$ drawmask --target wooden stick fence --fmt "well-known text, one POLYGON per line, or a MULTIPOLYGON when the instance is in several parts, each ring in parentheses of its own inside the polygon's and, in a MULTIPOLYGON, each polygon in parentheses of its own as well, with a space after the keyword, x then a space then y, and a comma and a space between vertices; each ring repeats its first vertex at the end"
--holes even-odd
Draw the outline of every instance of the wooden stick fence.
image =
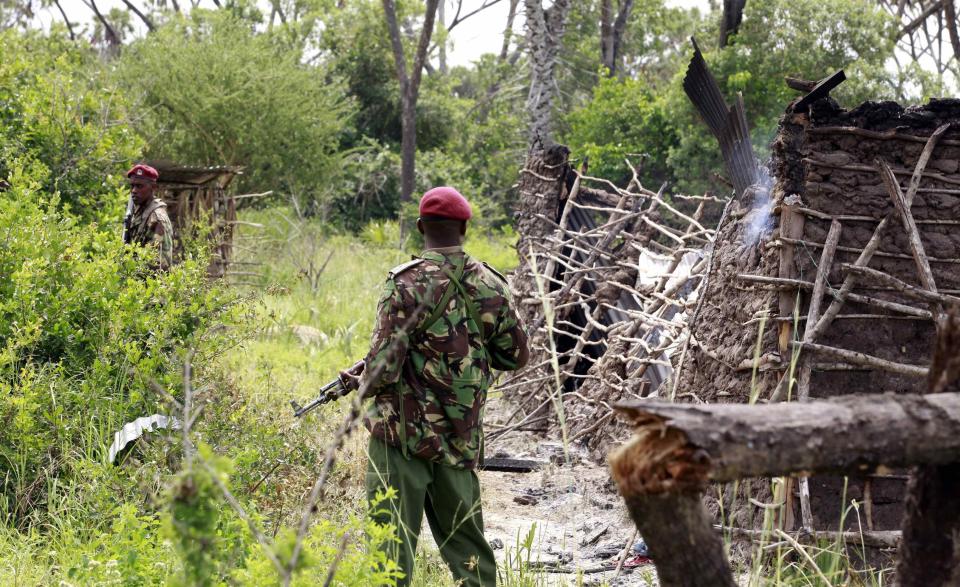
MULTIPOLYGON (((532 414, 529 403, 540 414, 559 381, 568 391, 583 385, 593 388, 599 384, 622 395, 628 392, 624 382, 658 371, 661 381, 671 369, 667 354, 680 345, 685 321, 676 318, 686 309, 686 299, 697 286, 706 264, 698 261, 704 245, 711 243, 714 233, 701 222, 708 207, 724 202, 709 196, 666 196, 662 188, 655 192, 642 187, 634 167, 630 167, 633 177, 626 189, 571 169, 557 174, 560 164, 546 165, 540 160, 530 161, 521 176, 521 201, 526 198, 529 222, 537 224, 521 234, 520 252, 524 264, 514 277, 514 287, 522 307, 526 308, 534 355, 530 368, 500 385, 505 392, 521 391, 536 398, 531 403, 519 397, 522 413, 514 420, 524 423, 532 414), (626 372, 620 375, 591 376, 604 361, 626 364, 626 372), (556 362, 552 361, 550 337, 564 342, 556 349, 556 362), (548 289, 542 296, 533 284, 535 274, 548 289), (547 307, 555 314, 551 323, 546 320, 547 307), (551 207, 547 194, 559 194, 551 207), (638 282, 641 273, 649 277, 638 282)), ((573 416, 574 435, 583 435, 587 429, 596 430, 596 419, 573 416)), ((497 437, 512 430, 508 425, 496 430, 497 437)))

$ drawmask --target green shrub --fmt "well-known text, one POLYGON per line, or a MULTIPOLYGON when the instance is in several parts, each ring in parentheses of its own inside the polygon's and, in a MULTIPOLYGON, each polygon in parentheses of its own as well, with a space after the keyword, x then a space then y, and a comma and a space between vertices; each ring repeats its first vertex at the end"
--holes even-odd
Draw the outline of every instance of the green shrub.
POLYGON ((400 156, 398 151, 372 140, 366 140, 362 147, 355 148, 346 158, 337 183, 336 193, 326 215, 334 224, 352 231, 362 230, 372 221, 394 220, 401 216, 408 219, 416 218, 416 206, 421 195, 430 188, 445 185, 456 187, 471 203, 474 213, 474 223, 489 225, 491 220, 502 219, 501 212, 487 192, 485 186, 477 183, 472 167, 451 150, 434 150, 418 151, 416 158, 415 183, 412 202, 400 205, 400 156))
MULTIPOLYGON (((602 77, 594 88, 592 100, 583 107, 570 113, 567 118, 570 129, 566 138, 573 152, 579 157, 589 158, 588 174, 610 179, 623 185, 630 179, 630 171, 624 163, 625 158, 630 159, 632 164, 641 168, 641 179, 662 182, 671 177, 671 171, 667 166, 668 147, 677 142, 676 129, 664 110, 663 100, 648 83, 639 80, 602 77)), ((659 185, 648 185, 655 192, 659 185)))
POLYGON ((14 162, 9 178, 12 186, 0 199, 0 270, 0 332, 0 419, 8 424, 0 430, 0 513, 21 525, 42 519, 52 479, 65 486, 88 475, 83 466, 103 464, 113 434, 123 423, 141 415, 162 411, 165 399, 149 388, 149 380, 174 391, 179 385, 177 354, 192 346, 209 352, 216 347, 216 335, 209 331, 231 304, 229 298, 206 280, 204 255, 190 257, 165 275, 150 275, 141 249, 123 245, 115 233, 82 224, 59 211, 57 197, 44 198, 37 168, 25 169, 14 162))
POLYGON ((150 157, 197 165, 245 165, 244 174, 236 179, 240 190, 264 192, 270 190, 297 199, 304 211, 316 213, 340 164, 339 147, 341 136, 348 127, 354 110, 340 81, 321 66, 304 62, 304 39, 295 42, 281 30, 258 32, 250 22, 228 11, 192 10, 188 18, 177 17, 147 36, 125 48, 117 70, 124 87, 138 99, 144 110, 137 129, 148 139, 147 153, 150 157))
POLYGON ((46 37, 34 32, 26 33, 7 30, 0 32, 0 125, 0 179, 5 179, 12 171, 12 161, 28 162, 36 171, 37 191, 49 196, 58 192, 60 206, 85 220, 110 221, 120 218, 126 198, 116 193, 124 181, 122 174, 139 152, 143 144, 123 121, 129 116, 130 101, 107 77, 94 51, 54 34, 46 37))

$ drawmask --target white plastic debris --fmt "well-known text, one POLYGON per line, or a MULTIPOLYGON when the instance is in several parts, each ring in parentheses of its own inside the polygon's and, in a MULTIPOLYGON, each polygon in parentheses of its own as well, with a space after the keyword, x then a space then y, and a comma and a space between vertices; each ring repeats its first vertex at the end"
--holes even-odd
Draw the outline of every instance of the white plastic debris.
POLYGON ((673 260, 672 256, 665 255, 646 249, 642 249, 638 261, 638 286, 653 286, 663 277, 669 277, 664 289, 668 290, 680 280, 688 278, 693 267, 702 258, 703 253, 699 251, 689 251, 685 253, 677 267, 672 272, 666 273, 673 260))
POLYGON ((147 432, 152 432, 163 429, 177 430, 181 429, 181 423, 176 417, 157 414, 147 416, 143 416, 125 424, 119 431, 115 432, 114 440, 109 450, 108 457, 110 463, 114 462, 117 456, 124 448, 147 432))

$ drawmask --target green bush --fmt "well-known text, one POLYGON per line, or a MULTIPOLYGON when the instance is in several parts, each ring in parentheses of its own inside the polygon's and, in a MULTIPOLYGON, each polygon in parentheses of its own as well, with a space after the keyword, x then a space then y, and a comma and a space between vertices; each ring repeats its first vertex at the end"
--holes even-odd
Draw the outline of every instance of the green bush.
POLYGON ((143 39, 125 48, 117 69, 124 86, 139 100, 143 114, 137 130, 148 139, 148 156, 194 165, 244 165, 244 174, 238 178, 239 189, 260 192, 272 190, 286 198, 296 198, 305 212, 316 212, 319 203, 329 197, 328 186, 340 165, 339 144, 355 110, 338 78, 321 65, 306 65, 303 46, 281 32, 257 32, 251 23, 226 11, 191 10, 189 18, 176 18, 143 39))
MULTIPOLYGON (((665 111, 663 100, 648 83, 639 80, 602 77, 594 88, 592 100, 583 107, 570 113, 566 119, 570 129, 566 138, 573 153, 580 157, 589 158, 588 174, 610 179, 624 186, 630 178, 630 170, 624 163, 625 157, 641 170, 641 181, 663 182, 672 176, 667 164, 668 148, 678 141, 677 130, 665 111)), ((655 192, 659 185, 646 185, 655 192)))
POLYGON ((21 525, 42 519, 52 481, 66 486, 88 474, 83 467, 104 465, 112 435, 123 423, 141 415, 163 411, 164 400, 147 386, 152 380, 169 389, 178 389, 178 354, 187 348, 212 349, 216 338, 210 330, 230 305, 230 299, 206 281, 206 256, 191 256, 166 275, 150 275, 141 249, 124 246, 115 233, 82 224, 59 211, 57 196, 45 198, 39 180, 42 170, 19 167, 15 161, 9 179, 12 187, 0 199, 0 272, 0 334, 0 419, 7 424, 0 431, 0 514, 21 525))
POLYGON ((19 159, 37 170, 38 192, 50 195, 58 193, 61 207, 86 220, 111 221, 121 218, 125 197, 116 194, 123 182, 122 174, 139 153, 143 144, 124 122, 129 115, 130 101, 115 84, 110 82, 94 51, 54 34, 50 36, 6 30, 0 32, 0 125, 0 179, 5 179, 12 171, 12 162, 19 159))
POLYGON ((335 193, 327 208, 320 216, 337 226, 356 231, 369 221, 395 218, 398 212, 400 185, 400 157, 399 152, 375 140, 366 138, 343 158, 344 163, 337 178, 335 193))
POLYGON ((498 208, 486 192, 486 188, 476 182, 472 167, 454 152, 445 149, 418 151, 416 158, 415 185, 412 205, 408 202, 408 209, 403 209, 400 202, 400 155, 396 150, 372 140, 368 140, 345 158, 337 188, 338 192, 325 216, 334 224, 352 231, 359 231, 370 222, 396 219, 402 214, 406 218, 416 218, 416 204, 423 193, 433 187, 444 185, 454 186, 469 199, 473 209, 476 223, 489 224, 488 216, 497 218, 498 208))

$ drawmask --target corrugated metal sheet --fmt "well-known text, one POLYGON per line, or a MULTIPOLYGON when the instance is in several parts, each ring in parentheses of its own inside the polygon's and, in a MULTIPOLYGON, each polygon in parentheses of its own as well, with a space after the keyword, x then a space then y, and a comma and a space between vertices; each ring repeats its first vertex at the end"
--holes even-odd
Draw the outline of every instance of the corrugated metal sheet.
POLYGON ((718 141, 729 177, 738 195, 742 195, 747 188, 757 183, 759 177, 757 161, 752 149, 742 96, 739 94, 732 108, 728 107, 722 96, 718 83, 710 71, 695 40, 691 39, 694 49, 694 54, 683 81, 684 90, 702 118, 718 141))

